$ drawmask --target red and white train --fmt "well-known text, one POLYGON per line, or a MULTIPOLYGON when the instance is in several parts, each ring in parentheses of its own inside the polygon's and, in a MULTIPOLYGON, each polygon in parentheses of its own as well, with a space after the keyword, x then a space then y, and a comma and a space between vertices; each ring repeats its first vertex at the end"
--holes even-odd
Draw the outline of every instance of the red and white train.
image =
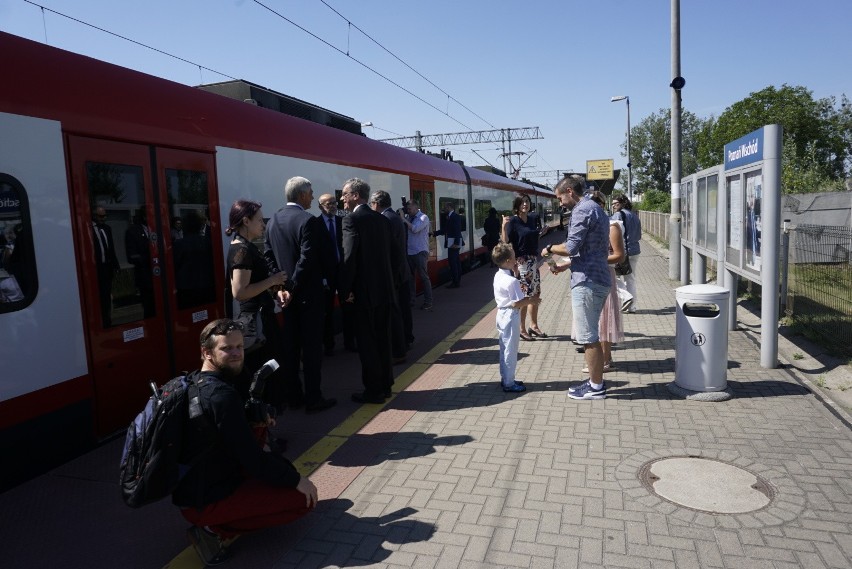
MULTIPOLYGON (((343 180, 356 176, 391 194, 396 207, 401 197, 417 199, 434 224, 444 200, 453 199, 466 216, 464 261, 481 254, 482 223, 490 207, 507 212, 517 192, 530 194, 540 211, 548 214, 557 204, 548 190, 216 95, 0 32, 0 77, 0 237, 5 261, 0 267, 0 446, 4 458, 0 489, 78 454, 124 428, 148 397, 150 380, 164 381, 177 371, 197 367, 199 333, 206 323, 225 314, 224 262, 227 243, 222 239, 230 204, 240 196, 260 200, 268 214, 283 205, 283 182, 296 174, 311 179, 315 194, 338 191, 343 180), (184 231, 201 229, 212 249, 209 275, 199 284, 198 271, 187 276, 174 219, 195 220, 184 231), (115 242, 120 270, 105 286, 98 278, 93 212, 103 206, 115 242), (131 242, 140 222, 146 225, 142 266, 131 242)), ((433 241, 429 269, 435 283, 445 275, 446 252, 433 241)))

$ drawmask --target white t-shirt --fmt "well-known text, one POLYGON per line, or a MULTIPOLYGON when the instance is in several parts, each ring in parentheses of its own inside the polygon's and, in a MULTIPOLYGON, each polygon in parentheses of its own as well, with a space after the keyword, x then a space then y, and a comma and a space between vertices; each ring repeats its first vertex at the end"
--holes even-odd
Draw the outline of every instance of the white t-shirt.
POLYGON ((510 270, 501 268, 495 273, 493 284, 495 300, 498 308, 511 308, 515 302, 523 299, 524 295, 521 289, 519 282, 510 270))

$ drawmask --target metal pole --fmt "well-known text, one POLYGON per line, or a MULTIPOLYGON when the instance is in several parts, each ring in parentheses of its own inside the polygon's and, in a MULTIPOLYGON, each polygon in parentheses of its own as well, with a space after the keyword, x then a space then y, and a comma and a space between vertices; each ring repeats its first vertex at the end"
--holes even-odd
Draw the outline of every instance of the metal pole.
POLYGON ((632 168, 630 147, 631 139, 630 103, 629 96, 626 97, 627 112, 627 154, 628 182, 627 186, 628 192, 628 197, 631 202, 633 201, 632 180, 632 168))
MULTIPOLYGON (((673 83, 671 97, 671 204, 669 253, 669 278, 674 281, 680 277, 681 254, 679 250, 681 246, 680 213, 681 149, 681 98, 680 91, 673 83)), ((671 0, 671 66, 673 79, 680 77, 680 11, 679 0, 671 0)))
POLYGON ((760 254, 761 262, 761 367, 769 369, 778 368, 778 316, 779 272, 778 267, 779 257, 781 214, 781 175, 782 129, 779 124, 764 126, 763 196, 761 202, 761 218, 762 226, 760 254))

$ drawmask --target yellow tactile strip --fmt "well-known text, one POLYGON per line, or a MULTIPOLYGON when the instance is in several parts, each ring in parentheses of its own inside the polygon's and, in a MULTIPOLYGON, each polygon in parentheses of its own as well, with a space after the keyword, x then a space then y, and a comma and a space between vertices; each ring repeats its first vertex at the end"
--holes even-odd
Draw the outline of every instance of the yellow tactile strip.
POLYGON ((483 332, 482 323, 495 306, 490 302, 467 320, 395 379, 393 396, 382 405, 370 404, 363 405, 327 435, 293 462, 303 475, 310 475, 319 490, 320 499, 337 498, 365 467, 340 466, 327 462, 332 454, 339 449, 354 435, 367 435, 398 432, 416 412, 406 405, 406 409, 395 408, 393 404, 401 391, 411 392, 433 390, 441 386, 452 373, 454 366, 434 363, 442 356, 460 339, 468 335, 483 332))

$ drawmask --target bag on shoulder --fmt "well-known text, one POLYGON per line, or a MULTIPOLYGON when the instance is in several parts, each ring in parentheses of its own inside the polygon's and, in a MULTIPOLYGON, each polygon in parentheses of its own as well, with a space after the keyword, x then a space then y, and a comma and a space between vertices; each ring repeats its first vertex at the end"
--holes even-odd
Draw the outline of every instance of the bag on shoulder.
POLYGON ((614 268, 616 275, 621 276, 625 276, 632 273, 632 268, 629 261, 629 257, 627 253, 627 228, 625 215, 623 211, 619 211, 621 221, 624 228, 623 233, 623 244, 625 255, 624 260, 616 264, 614 268))
POLYGON ((266 342, 266 338, 264 334, 260 310, 253 312, 244 312, 240 313, 236 320, 240 322, 244 328, 243 336, 244 350, 245 353, 250 353, 264 346, 266 342))
POLYGON ((145 406, 128 428, 120 464, 120 483, 123 500, 130 507, 137 508, 169 496, 175 489, 182 477, 203 453, 198 453, 193 457, 187 457, 189 453, 184 444, 184 438, 192 418, 199 421, 203 420, 203 413, 197 399, 199 391, 195 379, 196 373, 174 377, 158 389, 152 382, 154 392, 145 406), (189 402, 194 398, 194 406, 189 402))

